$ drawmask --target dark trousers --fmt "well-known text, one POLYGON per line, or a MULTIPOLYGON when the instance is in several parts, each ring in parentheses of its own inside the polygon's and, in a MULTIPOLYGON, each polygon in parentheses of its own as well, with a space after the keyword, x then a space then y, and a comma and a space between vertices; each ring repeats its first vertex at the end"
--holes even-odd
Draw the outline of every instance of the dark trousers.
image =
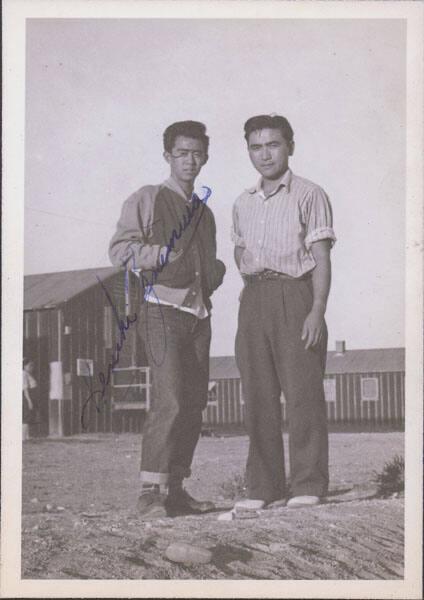
POLYGON ((270 502, 282 498, 287 494, 281 422, 281 410, 280 395, 283 390, 288 413, 291 495, 326 495, 328 487, 328 439, 323 381, 325 367, 327 340, 326 326, 319 346, 305 350, 301 335, 303 323, 312 306, 312 279, 278 279, 273 280, 253 280, 246 285, 242 293, 236 341, 236 359, 241 374, 242 390, 245 402, 245 420, 250 442, 247 464, 247 480, 249 497, 270 502))
POLYGON ((170 307, 145 303, 142 308, 139 320, 139 330, 144 343, 153 379, 151 405, 143 430, 141 466, 141 480, 146 483, 167 484, 171 480, 177 481, 189 476, 194 451, 200 435, 202 420, 202 412, 207 403, 209 371, 209 354, 211 334, 210 318, 200 319, 189 313, 170 307))

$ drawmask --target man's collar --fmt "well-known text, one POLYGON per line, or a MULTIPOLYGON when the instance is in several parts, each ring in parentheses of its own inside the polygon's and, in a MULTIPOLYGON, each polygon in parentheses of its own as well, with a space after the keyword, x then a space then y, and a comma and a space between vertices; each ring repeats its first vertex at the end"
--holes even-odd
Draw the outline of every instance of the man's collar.
POLYGON ((164 185, 179 195, 186 200, 187 200, 187 196, 185 192, 176 180, 171 176, 163 182, 163 186, 164 185))
MULTIPOLYGON (((192 198, 187 198, 187 196, 185 192, 177 181, 171 176, 163 182, 163 185, 167 187, 178 194, 179 195, 186 201, 190 201, 191 199, 192 198)), ((198 193, 196 194, 200 197, 202 197, 202 194, 199 196, 200 190, 201 188, 199 189, 195 186, 193 190, 193 193, 198 193)))
MULTIPOLYGON (((278 192, 281 187, 285 187, 287 192, 290 192, 290 187, 292 176, 292 171, 289 169, 287 169, 283 176, 278 180, 277 179, 276 185, 272 193, 267 196, 271 196, 278 192)), ((263 179, 262 176, 257 183, 253 186, 246 189, 250 194, 259 193, 263 195, 262 183, 263 179)))

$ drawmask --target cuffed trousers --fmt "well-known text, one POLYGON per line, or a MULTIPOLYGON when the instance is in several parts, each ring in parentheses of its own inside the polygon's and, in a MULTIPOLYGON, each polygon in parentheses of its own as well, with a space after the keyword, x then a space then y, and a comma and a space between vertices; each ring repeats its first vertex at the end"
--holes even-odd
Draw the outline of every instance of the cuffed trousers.
POLYGON ((328 439, 323 381, 325 368, 327 337, 326 326, 318 346, 305 350, 305 342, 301 340, 303 323, 312 306, 312 279, 278 279, 269 280, 254 280, 246 284, 241 296, 236 344, 236 361, 241 374, 242 390, 245 403, 245 421, 250 440, 247 464, 247 481, 249 498, 271 502, 287 495, 281 420, 281 390, 284 394, 288 413, 290 468, 290 492, 292 496, 305 495, 325 496, 328 489, 328 439))
POLYGON ((144 342, 153 380, 151 406, 144 426, 142 441, 141 472, 140 476, 143 483, 167 484, 169 479, 180 480, 189 476, 194 451, 200 435, 202 420, 202 412, 207 403, 209 371, 209 356, 211 333, 210 318, 200 319, 189 313, 170 307, 145 303, 142 308, 139 323, 139 331, 144 342))

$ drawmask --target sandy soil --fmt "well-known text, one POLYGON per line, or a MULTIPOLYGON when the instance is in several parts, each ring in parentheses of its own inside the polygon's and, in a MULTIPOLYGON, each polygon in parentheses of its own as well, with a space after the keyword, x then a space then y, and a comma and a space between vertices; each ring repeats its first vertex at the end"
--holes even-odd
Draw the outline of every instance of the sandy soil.
MULTIPOLYGON (((77 436, 56 441, 41 439, 25 441, 23 466, 22 577, 50 579, 332 579, 398 579, 403 577, 403 498, 374 499, 373 474, 397 453, 403 455, 403 433, 339 433, 330 435, 331 479, 330 493, 326 503, 310 509, 267 509, 255 519, 218 522, 217 513, 144 522, 139 521, 135 508, 138 495, 138 473, 141 437, 133 435, 97 435, 77 436), (193 566, 173 563, 164 556, 167 546, 176 540, 192 543, 212 550, 212 560, 207 564, 193 566)), ((223 511, 233 505, 223 491, 222 484, 243 473, 248 441, 246 437, 201 438, 197 449, 192 477, 186 487, 195 497, 213 499, 223 511)))

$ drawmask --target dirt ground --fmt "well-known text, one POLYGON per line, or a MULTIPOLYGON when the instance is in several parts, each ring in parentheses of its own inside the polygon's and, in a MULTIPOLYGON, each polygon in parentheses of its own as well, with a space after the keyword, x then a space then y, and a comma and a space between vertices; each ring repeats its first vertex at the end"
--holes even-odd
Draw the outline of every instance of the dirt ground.
MULTIPOLYGON (((403 498, 374 499, 373 472, 378 471, 396 454, 404 454, 404 435, 398 432, 384 433, 335 433, 330 435, 330 493, 326 503, 313 508, 289 509, 283 507, 261 511, 258 518, 227 522, 217 521, 218 513, 142 522, 137 516, 138 474, 141 438, 135 435, 85 435, 58 440, 34 439, 24 443, 23 474, 22 577, 48 579, 249 579, 398 579, 403 577, 403 498), (212 561, 201 565, 186 565, 172 562, 165 557, 165 549, 174 541, 188 542, 212 550, 212 561)), ((243 472, 248 442, 246 436, 201 438, 196 452, 192 476, 186 487, 195 497, 213 499, 223 511, 233 505, 221 486, 243 472)))

